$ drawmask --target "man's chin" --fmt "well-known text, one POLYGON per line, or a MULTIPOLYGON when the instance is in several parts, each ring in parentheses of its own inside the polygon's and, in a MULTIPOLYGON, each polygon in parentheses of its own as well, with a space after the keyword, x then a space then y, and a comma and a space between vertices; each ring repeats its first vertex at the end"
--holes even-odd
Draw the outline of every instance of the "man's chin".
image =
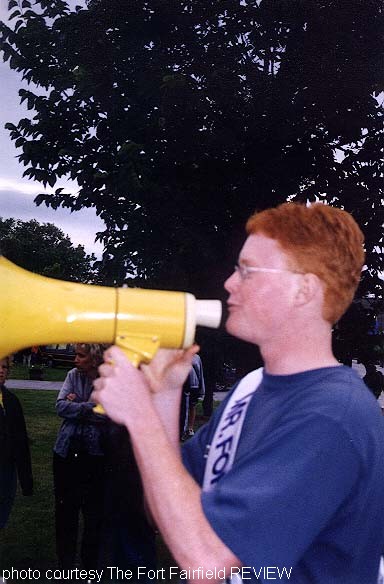
POLYGON ((240 340, 254 344, 258 344, 255 338, 251 335, 248 327, 241 326, 241 322, 237 321, 230 315, 227 320, 225 324, 225 329, 230 335, 235 337, 240 340))
POLYGON ((239 336, 239 328, 233 318, 233 316, 229 315, 225 323, 225 330, 230 334, 234 336, 239 336))

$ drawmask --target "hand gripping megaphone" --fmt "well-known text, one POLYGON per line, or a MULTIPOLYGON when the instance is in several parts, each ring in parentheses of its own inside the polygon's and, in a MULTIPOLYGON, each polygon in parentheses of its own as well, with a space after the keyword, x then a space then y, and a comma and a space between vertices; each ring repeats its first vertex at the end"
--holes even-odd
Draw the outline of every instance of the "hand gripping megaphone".
POLYGON ((217 329, 221 319, 221 303, 217 300, 197 300, 189 293, 129 288, 117 288, 75 283, 48 278, 26 271, 0 256, 0 358, 27 347, 55 343, 113 343, 121 347, 135 366, 151 360, 158 348, 186 348, 193 344, 196 326, 201 325, 217 329))

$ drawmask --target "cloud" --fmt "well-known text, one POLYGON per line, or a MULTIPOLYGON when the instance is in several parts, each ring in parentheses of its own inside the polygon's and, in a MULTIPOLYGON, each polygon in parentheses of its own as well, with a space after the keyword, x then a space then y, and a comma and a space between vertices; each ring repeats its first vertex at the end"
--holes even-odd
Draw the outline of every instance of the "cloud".
POLYGON ((30 195, 36 196, 39 192, 45 191, 43 187, 37 183, 29 182, 25 180, 14 178, 5 178, 0 177, 0 191, 4 191, 21 193, 29 196, 30 195))
POLYGON ((39 185, 22 183, 15 180, 5 180, 0 178, 0 216, 4 218, 13 218, 25 221, 35 219, 41 223, 52 223, 62 230, 65 234, 69 236, 74 245, 83 245, 87 253, 95 253, 96 257, 101 257, 102 249, 102 244, 94 242, 97 231, 103 231, 105 228, 103 221, 98 217, 93 209, 84 209, 71 213, 69 209, 64 209, 60 208, 56 210, 49 208, 44 205, 37 207, 33 201, 35 196, 42 190, 39 185))

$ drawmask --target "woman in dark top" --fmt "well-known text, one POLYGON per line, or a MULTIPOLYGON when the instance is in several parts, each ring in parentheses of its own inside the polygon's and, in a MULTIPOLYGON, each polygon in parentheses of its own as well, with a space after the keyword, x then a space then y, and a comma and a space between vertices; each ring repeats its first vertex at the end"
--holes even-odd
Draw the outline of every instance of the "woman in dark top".
POLYGON ((90 399, 93 388, 93 382, 98 374, 97 368, 101 363, 106 345, 94 344, 76 344, 75 349, 75 368, 69 371, 56 401, 56 411, 63 420, 54 448, 53 461, 53 468, 55 500, 56 548, 60 568, 69 569, 75 566, 80 514, 81 512, 84 525, 81 546, 81 559, 84 568, 88 570, 98 568, 100 537, 103 514, 103 509, 105 478, 105 448, 104 444, 106 425, 106 417, 92 412, 95 405, 90 399))
POLYGON ((7 522, 15 499, 16 489, 18 478, 23 495, 28 496, 33 494, 33 483, 29 442, 22 408, 17 397, 6 388, 4 384, 7 378, 10 366, 10 358, 0 359, 0 529, 4 528, 7 522))

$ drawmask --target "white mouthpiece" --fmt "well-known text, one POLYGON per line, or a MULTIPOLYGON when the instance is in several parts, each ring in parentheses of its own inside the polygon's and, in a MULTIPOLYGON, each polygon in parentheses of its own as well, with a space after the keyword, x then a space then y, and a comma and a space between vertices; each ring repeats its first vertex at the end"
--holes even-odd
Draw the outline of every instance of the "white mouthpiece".
POLYGON ((196 300, 192 294, 185 293, 186 301, 185 330, 183 348, 187 348, 193 344, 195 336, 195 330, 197 325, 213 328, 218 328, 220 324, 222 315, 222 309, 221 302, 217 300, 196 300))
POLYGON ((222 315, 222 309, 221 302, 217 300, 196 300, 196 325, 200 325, 212 328, 218 328, 220 324, 222 315))

